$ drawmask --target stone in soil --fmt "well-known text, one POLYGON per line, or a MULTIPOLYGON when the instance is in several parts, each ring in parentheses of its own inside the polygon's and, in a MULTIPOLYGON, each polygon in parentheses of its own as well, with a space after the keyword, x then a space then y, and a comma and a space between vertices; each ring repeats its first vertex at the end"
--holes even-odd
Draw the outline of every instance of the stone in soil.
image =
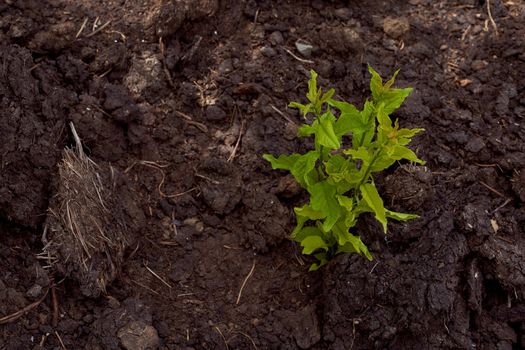
POLYGON ((386 34, 394 39, 398 39, 410 31, 410 24, 407 18, 402 17, 398 18, 386 17, 383 22, 383 29, 386 34))
POLYGON ((127 350, 144 350, 157 349, 160 341, 157 331, 153 326, 149 325, 142 321, 132 321, 118 331, 117 335, 119 338, 122 346, 127 350))
POLYGON ((205 115, 207 120, 214 122, 220 121, 224 120, 227 116, 226 112, 220 107, 216 105, 211 105, 206 108, 206 112, 205 115))

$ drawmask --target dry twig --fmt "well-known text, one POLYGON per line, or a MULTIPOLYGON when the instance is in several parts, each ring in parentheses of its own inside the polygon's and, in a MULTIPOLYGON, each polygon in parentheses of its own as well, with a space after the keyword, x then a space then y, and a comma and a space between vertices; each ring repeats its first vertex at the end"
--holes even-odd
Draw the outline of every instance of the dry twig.
POLYGON ((316 63, 314 61, 310 60, 303 59, 297 56, 292 52, 289 50, 285 48, 283 48, 284 50, 294 58, 299 61, 305 63, 312 64, 316 63))
POLYGON ((508 198, 504 201, 504 203, 499 206, 492 211, 492 214, 496 213, 498 211, 504 207, 511 202, 512 199, 508 198))
POLYGON ((185 119, 188 124, 196 126, 197 128, 206 133, 208 130, 207 126, 199 122, 194 121, 191 117, 184 113, 179 111, 175 111, 175 113, 185 119))
POLYGON ((218 181, 204 175, 197 173, 195 173, 195 177, 196 176, 200 178, 204 179, 216 185, 220 185, 222 183, 218 181))
POLYGON ((163 65, 163 69, 168 81, 168 82, 173 89, 177 89, 174 83, 166 63, 165 50, 165 46, 163 42, 163 38, 159 36, 159 47, 162 58, 163 65))
POLYGON ((259 350, 258 349, 252 337, 251 337, 247 334, 243 332, 239 331, 234 332, 242 335, 248 339, 249 339, 253 346, 255 350, 259 350))
POLYGON ((59 312, 58 301, 56 293, 56 287, 54 283, 54 281, 52 281, 51 289, 52 307, 53 311, 52 322, 53 327, 57 328, 58 324, 59 316, 59 312))
POLYGON ((500 192, 495 189, 484 182, 483 181, 479 181, 479 183, 495 194, 503 198, 505 198, 505 196, 500 192))
POLYGON ((236 305, 238 305, 240 301, 242 293, 243 290, 247 282, 252 275, 254 271, 255 267, 255 259, 252 266, 252 267, 249 273, 244 280, 240 288, 238 296, 236 303, 236 305))
POLYGON ((227 162, 231 162, 235 157, 237 150, 241 140, 244 129, 244 123, 245 125, 244 118, 241 123, 241 124, 238 137, 236 143, 232 152, 227 160, 227 162))
POLYGON ((40 347, 43 348, 46 341, 49 335, 49 333, 47 333, 42 335, 41 340, 39 344, 40 347))
POLYGON ((152 275, 158 279, 165 285, 169 288, 172 289, 172 286, 168 283, 161 277, 155 272, 150 268, 149 267, 146 261, 144 261, 144 266, 152 275))
POLYGON ((37 307, 46 297, 49 291, 49 288, 44 295, 38 300, 32 303, 18 311, 14 313, 0 318, 0 325, 15 321, 21 317, 25 314, 37 307))
POLYGON ((54 332, 57 338, 58 339, 62 349, 65 350, 67 350, 58 332, 56 331, 54 332))
POLYGON ((91 37, 95 35, 107 27, 111 22, 111 20, 108 20, 108 21, 87 35, 86 36, 87 38, 91 37))
POLYGON ((141 287, 159 296, 161 296, 161 294, 160 293, 137 281, 133 280, 131 280, 132 282, 141 287))
POLYGON ((194 43, 188 52, 186 54, 185 53, 181 59, 183 61, 187 61, 191 60, 197 50, 198 49, 203 38, 202 37, 197 35, 194 43))
POLYGON ((289 122, 295 125, 297 124, 284 113, 277 108, 273 105, 270 105, 270 107, 274 110, 289 122))
POLYGON ((486 0, 487 7, 487 11, 489 19, 494 30, 496 34, 497 36, 498 34, 498 29, 496 24, 492 16, 490 4, 490 0, 486 0))
POLYGON ((214 329, 218 332, 221 337, 222 338, 227 350, 229 350, 229 347, 223 334, 219 328, 220 327, 215 326, 214 329))
POLYGON ((80 28, 75 37, 76 39, 80 36, 82 32, 85 28, 87 24, 88 20, 88 17, 86 17, 83 22, 80 28))
POLYGON ((370 274, 372 274, 375 269, 379 263, 380 262, 376 262, 376 263, 372 268, 369 273, 370 274))
POLYGON ((172 198, 179 197, 186 194, 198 190, 195 187, 185 191, 178 193, 169 195, 164 193, 162 190, 162 187, 166 179, 165 172, 161 169, 166 168, 170 165, 168 164, 163 164, 151 161, 137 161, 132 164, 127 168, 125 169, 124 173, 128 173, 135 165, 141 165, 155 169, 161 172, 162 178, 157 188, 160 196, 166 198, 172 198))

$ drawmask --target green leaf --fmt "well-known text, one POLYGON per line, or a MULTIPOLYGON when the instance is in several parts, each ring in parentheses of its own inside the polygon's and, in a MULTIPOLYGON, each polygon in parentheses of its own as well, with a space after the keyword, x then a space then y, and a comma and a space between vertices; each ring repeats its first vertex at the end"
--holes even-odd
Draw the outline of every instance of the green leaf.
POLYGON ((339 204, 349 212, 352 212, 354 206, 353 199, 349 197, 341 195, 338 195, 337 198, 339 204))
POLYGON ((355 127, 353 126, 357 123, 360 126, 360 113, 358 109, 353 105, 349 103, 343 101, 339 101, 331 99, 328 102, 329 105, 336 108, 340 110, 340 115, 336 122, 334 126, 334 130, 337 136, 340 137, 354 131, 355 127))
POLYGON ((325 172, 328 176, 328 182, 336 186, 336 194, 343 194, 354 188, 359 181, 359 172, 354 161, 348 159, 341 155, 331 155, 328 160, 329 161, 324 162, 325 168, 325 172))
POLYGON ((315 134, 318 128, 318 121, 316 120, 311 124, 313 125, 303 124, 298 130, 298 135, 301 137, 305 137, 310 136, 313 134, 315 134))
POLYGON ((322 94, 322 89, 317 89, 317 79, 318 75, 314 70, 310 70, 310 78, 308 82, 308 91, 306 95, 307 98, 310 103, 305 105, 297 102, 291 102, 288 106, 292 108, 296 108, 300 110, 305 118, 309 112, 313 112, 318 118, 321 112, 323 104, 330 100, 335 93, 335 89, 329 89, 326 93, 322 94))
POLYGON ((395 81, 395 79, 400 71, 400 69, 399 69, 395 71, 394 74, 391 79, 388 80, 384 85, 384 89, 386 90, 390 89, 393 85, 395 81))
POLYGON ((360 190, 364 200, 368 206, 372 209, 375 214, 376 219, 382 224, 385 234, 387 231, 387 224, 386 213, 383 202, 374 184, 370 183, 365 184, 361 185, 360 190))
POLYGON ((337 196, 338 201, 341 206, 342 207, 347 211, 344 215, 344 224, 347 229, 348 229, 355 226, 357 222, 357 216, 354 207, 353 199, 346 196, 337 196))
POLYGON ((304 224, 309 220, 313 221, 322 219, 328 216, 324 213, 319 211, 314 210, 308 203, 302 207, 297 207, 293 209, 296 215, 297 220, 297 224, 290 236, 295 239, 296 237, 303 228, 304 224))
POLYGON ((294 212, 299 216, 303 216, 308 218, 310 220, 317 220, 323 218, 327 216, 323 212, 315 210, 308 204, 305 205, 301 207, 298 207, 294 208, 294 212))
POLYGON ((353 244, 349 242, 348 242, 343 245, 344 246, 339 246, 336 252, 336 254, 343 253, 355 253, 359 254, 359 253, 355 248, 353 244))
POLYGON ((308 91, 306 96, 311 103, 315 103, 317 99, 318 94, 317 85, 317 79, 318 75, 314 70, 310 70, 310 75, 311 77, 308 83, 308 91))
POLYGON ((349 242, 345 244, 342 246, 338 247, 336 254, 343 252, 350 253, 357 253, 365 256, 369 261, 373 261, 373 257, 366 246, 361 240, 360 237, 349 234, 349 242))
POLYGON ((314 253, 315 258, 319 260, 319 263, 314 263, 310 266, 309 271, 309 272, 318 270, 321 267, 328 263, 327 257, 327 253, 325 252, 320 252, 315 254, 314 253))
POLYGON ((312 108, 311 104, 306 104, 306 105, 296 102, 292 102, 288 104, 288 107, 292 108, 296 108, 300 110, 304 118, 310 112, 312 108))
POLYGON ((362 162, 361 167, 358 173, 352 173, 353 179, 347 179, 347 181, 353 180, 358 182, 366 181, 365 176, 369 175, 368 170, 371 163, 377 157, 374 153, 376 152, 372 149, 368 149, 364 147, 359 147, 357 150, 353 149, 349 149, 344 151, 344 153, 350 155, 353 160, 361 160, 362 162))
POLYGON ((336 236, 338 245, 338 250, 336 253, 347 251, 345 252, 354 252, 365 256, 370 259, 373 259, 366 246, 359 237, 354 235, 349 232, 349 230, 341 220, 334 226, 333 231, 336 236))
MULTIPOLYGON (((316 271, 322 266, 321 264, 313 263, 310 267, 308 271, 311 272, 316 271)), ((326 262, 325 263, 326 265, 326 262)))
POLYGON ((377 119, 379 126, 385 130, 386 131, 388 131, 392 129, 392 121, 391 119, 386 112, 384 108, 385 107, 384 103, 381 103, 377 106, 376 111, 377 119))
POLYGON ((380 100, 384 105, 384 109, 387 114, 390 114, 396 110, 401 106, 404 101, 413 90, 412 88, 405 88, 401 89, 391 89, 386 92, 382 95, 380 100))
POLYGON ((298 131, 298 135, 302 137, 309 136, 315 133, 315 141, 316 145, 320 145, 326 147, 330 149, 336 149, 340 147, 340 137, 337 136, 334 131, 334 125, 336 118, 332 113, 326 112, 318 118, 314 120, 311 125, 305 124, 300 127, 298 131))
POLYGON ((311 254, 315 251, 319 249, 322 249, 326 251, 330 248, 329 247, 320 236, 314 236, 316 235, 312 236, 308 236, 303 239, 300 244, 303 248, 302 254, 311 254))
POLYGON ((302 104, 298 102, 291 102, 287 105, 289 106, 287 107, 294 108, 302 110, 306 108, 308 106, 303 104, 302 104))
POLYGON ((384 149, 382 153, 381 151, 376 158, 370 169, 371 172, 376 172, 381 171, 388 168, 394 164, 396 160, 392 158, 390 154, 388 154, 384 149))
POLYGON ((368 66, 368 70, 371 75, 370 85, 370 89, 374 100, 378 100, 381 95, 383 92, 383 88, 382 79, 378 73, 369 65, 368 66))
POLYGON ((321 97, 320 101, 321 103, 325 103, 328 102, 335 93, 335 89, 331 88, 321 97))
POLYGON ((392 159, 397 160, 405 159, 413 162, 421 164, 425 164, 425 162, 417 157, 417 156, 413 151, 406 147, 397 145, 398 146, 395 146, 391 156, 392 159))
POLYGON ((361 112, 356 109, 353 105, 342 102, 338 102, 341 113, 335 124, 334 129, 337 136, 340 137, 347 134, 352 133, 353 137, 355 137, 355 134, 362 134, 366 132, 369 126, 361 120, 361 112), (342 107, 341 104, 346 104, 347 106, 342 107))
POLYGON ((344 220, 338 220, 338 222, 333 226, 332 231, 335 239, 337 240, 337 245, 342 246, 349 242, 349 235, 348 228, 345 223, 344 220))
POLYGON ((361 146, 368 146, 372 139, 375 132, 375 120, 373 116, 373 104, 368 101, 365 104, 363 111, 359 111, 356 107, 349 103, 332 100, 328 103, 341 111, 341 113, 334 126, 334 130, 339 139, 344 135, 351 133, 352 135, 352 143, 354 148, 357 148, 361 146))
POLYGON ((296 161, 302 156, 298 154, 293 153, 295 154, 289 155, 281 155, 277 158, 276 159, 273 155, 267 154, 263 154, 263 159, 264 159, 271 163, 271 165, 274 170, 276 169, 291 170, 296 161))
POLYGON ((308 189, 309 185, 313 185, 311 173, 315 171, 315 164, 319 157, 319 153, 315 151, 311 151, 307 153, 298 157, 292 166, 290 170, 292 174, 296 180, 302 187, 308 189))
POLYGON ((336 108, 340 110, 341 113, 345 113, 350 114, 359 113, 358 109, 353 105, 349 103, 332 99, 331 99, 327 101, 329 105, 336 108))
POLYGON ((325 167, 325 171, 334 182, 339 182, 345 179, 346 175, 349 173, 352 166, 352 163, 344 157, 340 155, 334 155, 329 158, 328 161, 324 162, 325 167))
POLYGON ((315 210, 326 214, 326 218, 322 225, 322 230, 325 232, 329 232, 337 221, 341 215, 341 208, 335 196, 336 194, 336 189, 334 185, 332 185, 326 181, 321 181, 312 186, 310 191, 311 197, 310 205, 315 210))
POLYGON ((356 216, 357 216, 363 213, 373 213, 373 211, 367 203, 363 200, 359 201, 358 201, 354 208, 354 212, 356 216))
POLYGON ((344 153, 350 155, 353 159, 362 160, 364 164, 368 164, 371 162, 373 155, 371 151, 364 147, 360 147, 357 149, 348 149, 344 151, 344 153))
POLYGON ((361 116, 361 129, 354 131, 352 143, 354 148, 364 146, 368 147, 373 139, 375 132, 375 118, 373 113, 374 111, 374 106, 372 102, 366 101, 363 109, 360 114, 361 116))
POLYGON ((410 142, 412 137, 419 133, 423 131, 425 131, 425 129, 421 128, 417 128, 409 129, 403 128, 398 130, 397 134, 398 142, 401 145, 406 145, 410 142))
POLYGON ((316 142, 323 146, 327 147, 331 149, 336 149, 340 148, 340 144, 339 139, 336 135, 334 131, 334 125, 336 118, 332 113, 328 112, 324 114, 319 118, 319 125, 316 134, 316 142))
POLYGON ((299 232, 303 229, 305 223, 309 220, 308 217, 304 216, 301 216, 297 215, 296 218, 297 223, 290 236, 291 236, 291 238, 295 240, 295 238, 299 232))
POLYGON ((403 213, 396 212, 385 209, 386 215, 389 219, 390 218, 400 221, 406 221, 419 218, 419 215, 403 213))
POLYGON ((411 88, 392 88, 394 82, 399 70, 395 72, 394 76, 384 85, 382 83, 382 79, 378 73, 370 66, 367 67, 372 77, 371 78, 370 87, 374 102, 378 105, 382 103, 384 104, 384 111, 388 116, 394 111, 399 108, 408 95, 414 90, 411 88))
POLYGON ((309 227, 304 227, 293 237, 292 238, 297 242, 302 242, 306 237, 313 236, 318 236, 322 238, 323 234, 319 228, 312 226, 307 226, 309 227))
POLYGON ((419 159, 415 153, 411 150, 404 146, 393 144, 395 145, 388 145, 383 148, 383 152, 381 152, 372 166, 371 169, 372 172, 377 172, 386 169, 399 160, 405 159, 416 163, 424 165, 425 163, 423 160, 419 159))

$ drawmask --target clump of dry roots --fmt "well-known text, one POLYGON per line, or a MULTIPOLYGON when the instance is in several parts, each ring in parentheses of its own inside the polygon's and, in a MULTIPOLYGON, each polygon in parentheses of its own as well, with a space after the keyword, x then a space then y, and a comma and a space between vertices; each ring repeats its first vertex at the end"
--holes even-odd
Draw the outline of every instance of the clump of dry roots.
POLYGON ((84 295, 95 297, 106 291, 106 286, 115 279, 120 269, 126 248, 133 243, 139 220, 130 216, 129 205, 130 191, 122 190, 123 176, 110 165, 98 165, 84 153, 80 140, 72 123, 71 127, 76 144, 75 148, 66 148, 63 153, 63 158, 59 166, 59 178, 58 191, 51 201, 46 220, 43 237, 44 248, 42 255, 54 269, 63 275, 77 280, 84 295))

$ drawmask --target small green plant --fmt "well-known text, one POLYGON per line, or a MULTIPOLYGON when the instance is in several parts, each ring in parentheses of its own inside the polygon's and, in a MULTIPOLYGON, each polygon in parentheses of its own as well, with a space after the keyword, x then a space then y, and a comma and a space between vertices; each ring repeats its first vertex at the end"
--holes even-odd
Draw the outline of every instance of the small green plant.
POLYGON ((372 99, 366 101, 361 111, 351 104, 333 99, 335 90, 331 89, 324 93, 317 85, 317 74, 313 69, 308 83, 307 104, 292 102, 289 106, 300 110, 305 118, 309 115, 313 115, 313 121, 300 127, 299 132, 300 137, 314 136, 315 149, 303 154, 281 155, 277 158, 266 153, 263 158, 270 162, 273 169, 282 169, 290 171, 298 183, 307 190, 310 196, 309 203, 301 207, 294 208, 297 220, 297 225, 290 236, 303 247, 302 254, 313 254, 319 262, 311 265, 310 270, 315 270, 326 263, 338 253, 358 253, 372 260, 372 256, 358 235, 352 233, 360 214, 369 212, 374 214, 386 234, 388 218, 404 221, 417 218, 417 215, 394 212, 386 209, 375 185, 373 174, 388 168, 399 160, 404 159, 421 164, 425 164, 413 151, 406 147, 413 136, 425 129, 418 128, 410 129, 399 128, 398 120, 392 121, 389 115, 399 108, 405 99, 412 92, 412 88, 394 88, 393 84, 398 71, 384 84, 378 73, 369 66, 371 76, 370 87, 372 99), (351 147, 345 148, 343 144, 343 136, 351 136, 351 147))

